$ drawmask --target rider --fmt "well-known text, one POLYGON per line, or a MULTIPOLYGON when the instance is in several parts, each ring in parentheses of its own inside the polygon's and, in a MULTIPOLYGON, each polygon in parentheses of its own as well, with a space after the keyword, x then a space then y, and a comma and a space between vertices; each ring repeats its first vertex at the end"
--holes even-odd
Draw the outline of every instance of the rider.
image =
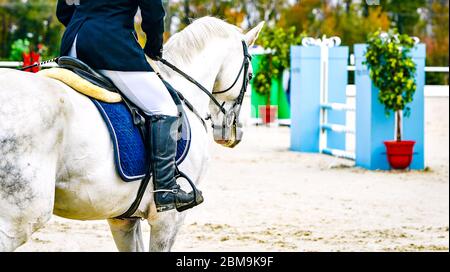
POLYGON ((177 183, 175 177, 176 138, 179 120, 178 110, 165 86, 146 60, 145 54, 154 60, 159 60, 162 56, 163 37, 165 12, 161 0, 58 0, 57 9, 57 18, 67 27, 62 40, 61 55, 76 57, 112 80, 125 96, 144 111, 150 120, 153 178, 155 192, 154 198, 158 213, 182 206, 186 206, 194 202, 194 194, 183 191, 177 183), (140 7, 143 20, 142 27, 147 36, 147 41, 143 50, 139 45, 134 27, 134 17, 140 7))

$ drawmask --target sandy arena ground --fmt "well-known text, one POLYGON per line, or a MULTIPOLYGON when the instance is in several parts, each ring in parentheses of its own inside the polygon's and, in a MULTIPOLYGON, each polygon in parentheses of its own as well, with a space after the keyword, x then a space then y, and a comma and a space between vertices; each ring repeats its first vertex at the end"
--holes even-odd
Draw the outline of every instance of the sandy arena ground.
MULTIPOLYGON (((426 143, 428 172, 371 172, 352 167, 352 162, 322 155, 301 154, 289 152, 289 128, 248 127, 243 143, 233 151, 216 146, 212 150, 212 164, 208 175, 201 187, 206 197, 206 202, 190 212, 174 246, 174 251, 449 251, 449 102, 448 98, 427 98, 426 103, 426 143)), ((34 234, 31 241, 17 251, 117 251, 105 221, 86 222, 66 220, 55 216, 47 227, 34 234)), ((145 237, 149 237, 148 226, 144 223, 145 237)))

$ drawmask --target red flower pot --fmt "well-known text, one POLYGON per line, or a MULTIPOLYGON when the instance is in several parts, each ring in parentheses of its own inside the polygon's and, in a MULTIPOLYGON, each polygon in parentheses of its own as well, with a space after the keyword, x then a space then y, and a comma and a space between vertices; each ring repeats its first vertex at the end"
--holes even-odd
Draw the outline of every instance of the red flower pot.
POLYGON ((384 143, 386 147, 387 151, 387 155, 390 166, 394 169, 405 169, 409 167, 412 161, 413 157, 413 152, 414 146, 416 142, 414 141, 386 141, 384 143))
MULTIPOLYGON (((22 54, 23 60, 23 65, 24 67, 32 65, 40 62, 40 54, 35 52, 32 52, 28 53, 24 53, 22 54)), ((24 70, 27 72, 30 72, 35 73, 39 72, 40 68, 41 67, 38 66, 24 70)))
POLYGON ((277 120, 278 110, 278 106, 260 106, 259 109, 259 114, 263 124, 269 124, 274 122, 277 120))

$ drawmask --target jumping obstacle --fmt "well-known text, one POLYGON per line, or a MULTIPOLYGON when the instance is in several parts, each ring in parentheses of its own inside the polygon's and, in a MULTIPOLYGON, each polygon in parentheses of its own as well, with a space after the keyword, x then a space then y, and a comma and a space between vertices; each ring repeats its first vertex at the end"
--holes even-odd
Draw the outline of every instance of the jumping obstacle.
MULTIPOLYGON (((355 74, 355 80, 357 93, 356 98, 356 165, 371 170, 389 170, 390 168, 386 155, 385 147, 383 141, 395 139, 395 122, 394 114, 386 116, 383 105, 378 102, 378 89, 372 83, 367 67, 364 64, 367 45, 363 44, 359 44, 355 46, 356 69, 355 74)), ((424 131, 425 127, 424 112, 425 61, 426 57, 426 48, 424 44, 419 44, 412 50, 411 55, 416 65, 416 80, 417 88, 415 93, 413 102, 408 105, 411 109, 411 116, 403 118, 403 140, 416 140, 413 159, 410 169, 421 170, 425 169, 424 152, 424 131)))
MULTIPOLYGON (((366 45, 355 45, 356 69, 355 73, 356 93, 356 106, 347 105, 346 89, 348 81, 348 73, 347 69, 349 53, 349 47, 336 46, 328 40, 311 40, 314 42, 300 46, 291 46, 291 151, 314 153, 321 153, 354 160, 357 166, 372 170, 390 170, 383 141, 395 139, 395 121, 394 114, 388 117, 385 113, 384 108, 378 101, 378 90, 373 85, 367 68, 363 63, 365 59, 366 45), (355 152, 346 150, 347 145, 346 140, 348 134, 354 134, 355 140, 355 152), (348 112, 354 112, 356 119, 355 129, 347 123, 346 116, 348 112)), ((418 44, 411 54, 417 66, 416 82, 417 88, 413 102, 409 105, 411 109, 411 116, 403 119, 403 139, 416 141, 413 160, 410 169, 425 169, 424 154, 424 95, 425 73, 425 45, 418 44)))
POLYGON ((293 46, 291 50, 291 128, 291 150, 301 152, 322 153, 355 160, 355 153, 346 150, 346 134, 354 134, 355 130, 346 123, 346 112, 355 111, 354 107, 346 104, 346 90, 348 78, 347 67, 349 48, 338 46, 341 41, 337 38, 325 39, 319 40, 306 40, 302 46, 293 46))

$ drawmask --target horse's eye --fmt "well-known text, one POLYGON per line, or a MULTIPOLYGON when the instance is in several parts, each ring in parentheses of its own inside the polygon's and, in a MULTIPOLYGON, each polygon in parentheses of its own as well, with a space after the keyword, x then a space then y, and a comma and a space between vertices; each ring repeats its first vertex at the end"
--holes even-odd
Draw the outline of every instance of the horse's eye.
POLYGON ((253 78, 253 74, 251 72, 249 75, 249 80, 250 82, 253 78))

